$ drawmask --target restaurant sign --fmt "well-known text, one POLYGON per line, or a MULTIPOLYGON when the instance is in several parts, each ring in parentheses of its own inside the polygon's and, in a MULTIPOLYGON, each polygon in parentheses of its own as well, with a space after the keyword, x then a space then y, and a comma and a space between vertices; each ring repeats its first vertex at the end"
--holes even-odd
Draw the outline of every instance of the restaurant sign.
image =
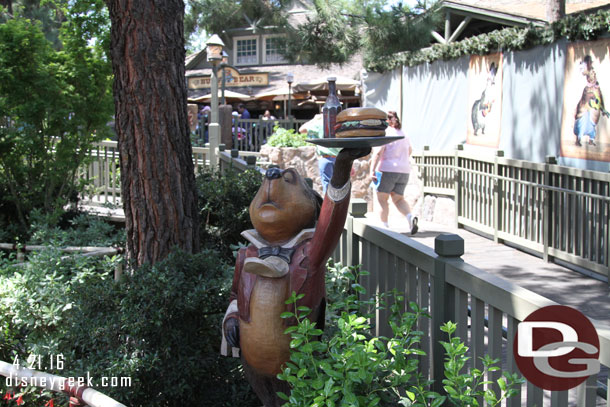
MULTIPOLYGON (((268 73, 239 73, 236 69, 229 67, 225 67, 219 71, 219 87, 221 86, 223 73, 225 76, 225 86, 228 87, 257 86, 267 86, 269 83, 268 73)), ((211 75, 207 75, 205 76, 194 76, 188 77, 188 88, 191 89, 211 88, 211 75)))

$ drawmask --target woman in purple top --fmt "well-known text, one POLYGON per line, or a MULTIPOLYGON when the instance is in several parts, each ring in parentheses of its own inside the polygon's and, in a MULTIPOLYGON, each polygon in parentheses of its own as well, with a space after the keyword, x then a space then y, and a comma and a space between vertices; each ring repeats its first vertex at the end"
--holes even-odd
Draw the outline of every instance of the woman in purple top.
POLYGON ((388 111, 388 126, 386 130, 386 137, 402 136, 402 139, 385 145, 374 152, 371 163, 370 176, 377 185, 377 199, 381 209, 380 218, 384 226, 388 227, 389 204, 388 200, 389 196, 400 213, 404 215, 409 223, 412 235, 418 232, 418 218, 412 216, 410 208, 404 197, 404 191, 408 182, 410 171, 410 157, 412 150, 408 137, 402 132, 400 120, 395 111, 388 111))

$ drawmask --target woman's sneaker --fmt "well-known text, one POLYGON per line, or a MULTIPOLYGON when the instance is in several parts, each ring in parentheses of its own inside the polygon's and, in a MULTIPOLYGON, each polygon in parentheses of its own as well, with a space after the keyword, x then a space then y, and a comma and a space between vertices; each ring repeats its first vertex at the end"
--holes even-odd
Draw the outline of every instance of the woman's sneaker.
POLYGON ((413 217, 412 221, 412 225, 410 234, 413 235, 415 235, 418 231, 418 219, 417 217, 413 217))

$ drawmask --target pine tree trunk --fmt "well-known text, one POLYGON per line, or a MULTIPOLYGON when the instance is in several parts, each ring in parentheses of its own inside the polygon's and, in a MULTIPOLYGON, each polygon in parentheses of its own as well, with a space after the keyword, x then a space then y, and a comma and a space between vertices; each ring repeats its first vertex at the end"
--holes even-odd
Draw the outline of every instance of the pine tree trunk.
POLYGON ((111 17, 111 52, 114 77, 115 121, 120 155, 121 189, 126 221, 128 259, 138 265, 155 262, 166 257, 174 246, 192 253, 199 250, 199 241, 196 191, 187 116, 187 97, 185 81, 185 58, 183 28, 184 4, 182 0, 106 0, 111 17))
POLYGON ((549 23, 555 22, 565 17, 565 0, 547 0, 546 14, 546 18, 549 23))

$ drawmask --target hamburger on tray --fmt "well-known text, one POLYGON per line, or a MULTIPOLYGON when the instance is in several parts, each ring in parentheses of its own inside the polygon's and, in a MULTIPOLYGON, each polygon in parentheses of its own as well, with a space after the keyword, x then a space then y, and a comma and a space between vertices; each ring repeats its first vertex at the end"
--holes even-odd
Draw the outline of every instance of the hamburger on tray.
POLYGON ((387 121, 387 114, 380 109, 367 107, 363 108, 349 108, 342 111, 337 114, 334 128, 335 132, 334 137, 316 138, 307 139, 308 142, 319 145, 328 147, 349 148, 356 148, 380 146, 397 140, 402 138, 402 136, 385 136, 385 131, 388 126, 387 121))
POLYGON ((349 108, 338 113, 336 117, 335 134, 335 138, 360 137, 381 137, 385 136, 385 131, 387 127, 387 114, 382 110, 375 108, 349 108))

